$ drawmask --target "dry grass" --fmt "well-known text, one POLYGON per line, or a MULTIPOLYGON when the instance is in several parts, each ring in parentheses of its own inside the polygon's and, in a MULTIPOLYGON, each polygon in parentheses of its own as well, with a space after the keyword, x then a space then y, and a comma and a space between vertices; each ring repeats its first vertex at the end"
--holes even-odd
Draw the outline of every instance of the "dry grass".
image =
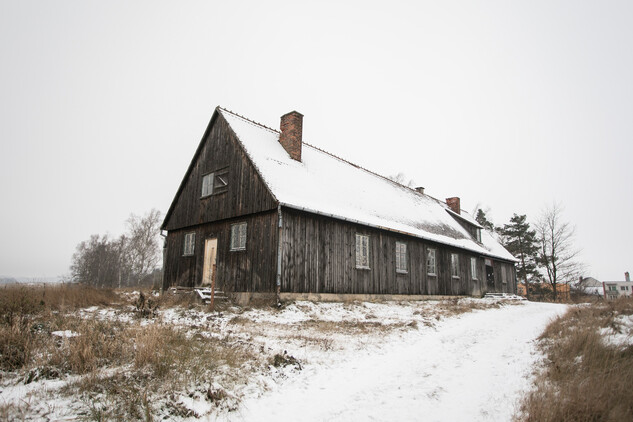
POLYGON ((109 360, 112 349, 117 342, 113 342, 115 325, 87 321, 69 316, 69 312, 85 307, 110 305, 120 299, 112 290, 96 289, 91 287, 74 285, 34 286, 11 285, 0 289, 0 369, 12 371, 35 365, 54 366, 63 372, 84 373, 94 369, 101 359, 109 360), (57 330, 70 330, 77 332, 79 336, 62 340, 52 337, 50 333, 57 330))
POLYGON ((173 391, 188 391, 191 385, 204 389, 203 393, 191 390, 190 394, 206 394, 209 400, 220 406, 227 395, 210 387, 215 382, 220 381, 225 385, 244 383, 253 367, 262 366, 267 363, 248 347, 227 339, 208 338, 199 334, 189 336, 184 332, 168 325, 157 323, 152 325, 132 328, 125 332, 133 341, 134 347, 127 357, 133 361, 133 365, 128 371, 119 371, 111 375, 101 376, 96 373, 70 385, 64 390, 65 394, 79 397, 90 409, 89 420, 141 420, 170 419, 175 416, 196 416, 180 405, 173 391), (158 406, 153 403, 156 397, 167 397, 167 401, 158 406), (220 372, 221 367, 231 369, 220 372))
POLYGON ((500 308, 501 306, 518 305, 522 303, 518 301, 488 301, 466 300, 458 298, 454 298, 452 299, 442 300, 436 308, 434 308, 438 316, 445 317, 451 317, 474 311, 475 310, 482 310, 500 308))
POLYGON ((633 299, 626 299, 612 302, 598 303, 588 306, 572 308, 567 314, 551 323, 540 338, 540 346, 547 356, 546 366, 538 377, 535 390, 523 402, 521 420, 530 421, 633 421, 633 401, 631 395, 633 384, 633 346, 624 347, 604 344, 599 329, 610 327, 617 328, 616 317, 620 315, 633 315, 633 299))
POLYGON ((61 310, 68 311, 93 306, 109 306, 121 300, 112 289, 102 289, 89 286, 70 284, 56 284, 52 285, 26 286, 22 285, 6 285, 0 289, 0 315, 3 319, 15 313, 30 314, 45 310, 61 310))

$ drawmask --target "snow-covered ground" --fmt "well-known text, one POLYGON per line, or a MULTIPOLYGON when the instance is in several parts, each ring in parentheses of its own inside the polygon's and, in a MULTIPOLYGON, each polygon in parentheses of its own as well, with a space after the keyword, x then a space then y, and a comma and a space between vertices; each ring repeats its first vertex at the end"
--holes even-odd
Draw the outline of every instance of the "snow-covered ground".
MULTIPOLYGON (((293 302, 280 309, 268 307, 245 309, 230 306, 221 313, 209 314, 204 309, 175 307, 162 309, 157 317, 139 320, 130 309, 91 307, 78 312, 81 318, 118 322, 134 326, 168 325, 195 336, 219 339, 236 350, 253 350, 252 359, 242 367, 220 366, 191 384, 179 384, 178 389, 151 396, 152 416, 158 419, 181 420, 261 421, 386 420, 471 421, 509 421, 515 412, 523 392, 531 387, 532 375, 538 358, 535 340, 550 320, 566 310, 566 305, 467 298, 439 301, 371 303, 365 302, 341 303, 293 302), (220 393, 220 400, 210 396, 207 391, 220 393), (175 405, 184 412, 170 414, 175 405)), ((0 407, 16 406, 14 414, 25 420, 39 420, 44 416, 54 420, 75 420, 86 414, 86 401, 62 392, 63 388, 82 379, 80 375, 63 375, 59 378, 24 382, 23 375, 6 373, 0 377, 0 407)), ((98 377, 129 371, 129 366, 100 368, 98 377)), ((75 338, 72 330, 50 333, 68 342, 75 338)))
POLYGON ((535 351, 535 340, 551 319, 565 311, 566 306, 556 304, 526 303, 520 305, 467 313, 401 334, 398 338, 382 343, 380 337, 373 339, 380 347, 370 347, 366 350, 348 350, 332 362, 313 365, 276 385, 266 394, 243 401, 238 412, 224 414, 220 419, 253 421, 272 420, 280 421, 369 420, 480 421, 510 421, 523 392, 529 389, 534 365, 539 357, 535 351))

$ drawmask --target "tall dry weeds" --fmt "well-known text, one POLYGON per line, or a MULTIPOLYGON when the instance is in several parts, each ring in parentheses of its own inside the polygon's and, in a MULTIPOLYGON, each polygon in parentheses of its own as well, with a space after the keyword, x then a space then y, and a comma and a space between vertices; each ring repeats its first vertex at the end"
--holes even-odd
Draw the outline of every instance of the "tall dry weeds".
POLYGON ((521 420, 542 422, 567 421, 633 421, 633 401, 630 396, 633 389, 633 346, 606 345, 600 333, 601 328, 616 327, 618 315, 633 315, 633 299, 616 301, 573 308, 564 315, 551 323, 540 338, 540 346, 547 356, 546 365, 538 377, 535 390, 528 395, 523 403, 521 420))

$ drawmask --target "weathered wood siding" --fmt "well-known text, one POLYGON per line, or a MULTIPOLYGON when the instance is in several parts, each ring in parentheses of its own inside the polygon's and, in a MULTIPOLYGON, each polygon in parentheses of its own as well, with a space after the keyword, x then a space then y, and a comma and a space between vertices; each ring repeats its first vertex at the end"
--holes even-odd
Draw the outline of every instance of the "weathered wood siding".
POLYGON ((276 210, 254 215, 211 223, 168 232, 166 259, 169 264, 165 266, 164 281, 164 289, 173 286, 186 286, 191 287, 201 284, 204 261, 204 245, 207 238, 218 238, 216 284, 218 288, 231 292, 275 292, 277 267, 278 227, 277 214, 276 210), (241 251, 230 251, 231 224, 247 222, 246 249, 241 251), (195 232, 195 247, 193 256, 183 256, 185 234, 195 232))
POLYGON ((514 264, 498 261, 493 261, 494 277, 494 285, 489 287, 487 291, 490 291, 516 294, 516 268, 514 264), (503 268, 505 268, 505 282, 503 279, 503 268))
POLYGON ((226 121, 220 113, 210 124, 175 199, 163 228, 169 231, 206 223, 260 212, 276 208, 277 204, 273 197, 239 144, 226 121), (228 188, 225 192, 202 198, 202 177, 206 174, 228 167, 228 188))
POLYGON ((281 291, 300 293, 396 294, 449 295, 480 295, 490 290, 514 292, 514 265, 495 261, 495 271, 500 271, 502 264, 508 268, 507 283, 502 283, 500 278, 492 288, 487 285, 484 258, 462 250, 412 237, 282 207, 283 220, 282 243, 282 268, 281 291), (369 269, 356 269, 355 245, 357 233, 370 236, 369 269), (396 240, 407 244, 407 273, 396 273, 396 257, 395 246, 396 240), (436 249, 436 275, 427 275, 426 253, 428 248, 436 249), (451 277, 451 252, 459 255, 459 277, 451 277), (477 259, 477 279, 472 279, 470 257, 477 259))

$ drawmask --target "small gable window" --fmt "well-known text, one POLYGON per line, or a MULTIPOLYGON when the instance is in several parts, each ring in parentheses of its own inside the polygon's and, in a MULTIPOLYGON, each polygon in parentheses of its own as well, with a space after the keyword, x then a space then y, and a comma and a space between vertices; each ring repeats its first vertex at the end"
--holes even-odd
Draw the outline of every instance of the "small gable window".
POLYGON ((185 234, 183 251, 183 255, 186 256, 190 256, 194 254, 195 246, 195 232, 190 232, 192 233, 187 233, 185 234))
POLYGON ((454 278, 459 278, 459 255, 455 253, 451 253, 451 276, 454 278))
POLYGON ((228 190, 228 167, 223 169, 204 175, 202 179, 202 188, 201 197, 206 197, 208 196, 225 192, 228 190))
POLYGON ((399 273, 407 273, 407 247, 406 243, 400 242, 396 242, 396 271, 399 273))
POLYGON ((369 269, 369 236, 367 235, 356 234, 356 268, 365 269, 369 269))
POLYGON ((427 274, 430 275, 436 275, 436 250, 434 249, 429 248, 428 250, 427 248, 427 274))
POLYGON ((471 257, 471 271, 473 281, 478 279, 477 270, 477 259, 473 257, 471 257))
POLYGON ((231 239, 230 250, 233 251, 246 250, 247 222, 240 223, 231 225, 231 239))
POLYGON ((208 196, 213 194, 213 183, 214 173, 209 173, 211 174, 204 175, 202 181, 202 192, 201 196, 204 197, 208 196))

